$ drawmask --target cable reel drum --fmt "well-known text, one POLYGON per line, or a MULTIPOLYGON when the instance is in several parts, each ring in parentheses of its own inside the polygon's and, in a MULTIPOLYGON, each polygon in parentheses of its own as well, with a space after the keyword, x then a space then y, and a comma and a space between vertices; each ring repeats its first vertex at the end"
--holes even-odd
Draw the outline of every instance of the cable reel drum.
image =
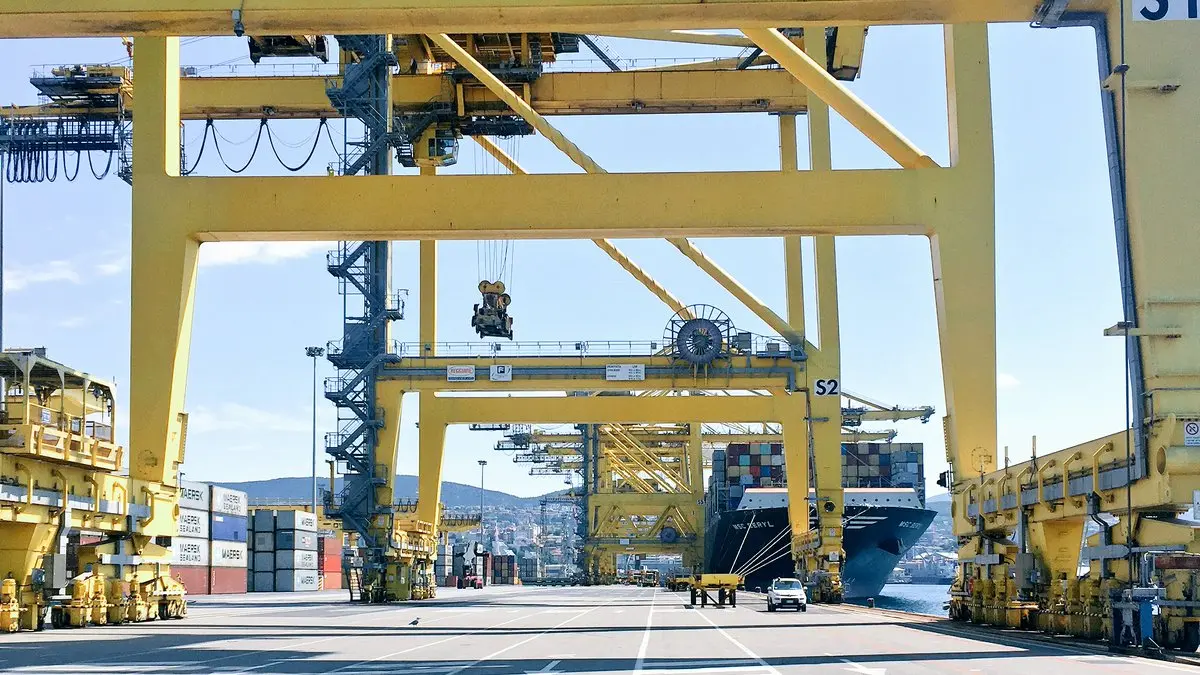
POLYGON ((707 365, 717 360, 728 356, 734 343, 734 327, 732 321, 722 310, 707 304, 697 304, 689 306, 672 316, 664 331, 664 340, 667 350, 672 357, 696 366, 707 365))

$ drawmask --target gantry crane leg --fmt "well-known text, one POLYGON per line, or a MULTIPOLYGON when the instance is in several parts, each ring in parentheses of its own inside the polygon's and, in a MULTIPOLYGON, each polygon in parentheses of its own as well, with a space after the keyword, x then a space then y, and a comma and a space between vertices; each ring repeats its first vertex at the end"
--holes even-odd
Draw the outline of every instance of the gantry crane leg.
POLYGON ((945 45, 950 138, 951 177, 955 185, 933 215, 931 246, 939 334, 947 408, 945 420, 948 458, 963 475, 978 475, 995 469, 997 451, 996 388, 995 221, 994 179, 987 27, 983 24, 945 26, 945 45))
MULTIPOLYGON (((23 630, 39 630, 43 615, 44 602, 40 587, 34 584, 30 572, 39 567, 43 556, 51 552, 57 526, 47 523, 1 522, 0 527, 0 573, 6 576, 10 574, 17 580, 18 589, 19 616, 16 626, 23 630)), ((17 630, 8 625, 7 630, 17 630)))

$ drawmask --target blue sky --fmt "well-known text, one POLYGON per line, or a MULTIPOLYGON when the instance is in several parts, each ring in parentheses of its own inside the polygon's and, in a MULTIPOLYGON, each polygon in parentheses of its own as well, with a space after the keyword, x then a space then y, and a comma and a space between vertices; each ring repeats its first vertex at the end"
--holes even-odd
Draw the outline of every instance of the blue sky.
MULTIPOLYGON (((1092 34, 1082 29, 1039 30, 1009 24, 990 28, 996 159, 1000 446, 1009 445, 1014 462, 1028 457, 1032 434, 1044 453, 1114 431, 1124 422, 1121 342, 1100 333, 1121 318, 1115 251, 1092 34)), ((339 336, 340 304, 336 281, 323 269, 327 244, 234 244, 202 246, 187 402, 191 423, 185 472, 196 480, 242 480, 309 473, 312 366, 302 349, 339 336)), ((117 380, 123 402, 128 381, 130 189, 118 179, 93 180, 85 166, 77 182, 5 186, 5 346, 45 345, 56 360, 117 380)), ((944 411, 928 244, 924 237, 839 238, 838 254, 844 387, 890 403, 935 406, 940 417, 927 424, 900 423, 900 440, 925 443, 928 481, 945 468, 940 415, 944 411)), ((671 313, 589 242, 517 242, 510 285, 518 340, 658 339, 671 313), (609 299, 599 307, 587 300, 600 292, 609 299)), ((757 115, 555 118, 553 122, 609 171, 777 170, 777 120, 757 115)), ((862 75, 852 89, 940 163, 948 157, 941 30, 937 27, 871 28, 862 75)), ((40 64, 107 62, 125 56, 117 40, 0 40, 0 104, 35 102, 27 77, 40 64)), ((687 303, 712 303, 729 313, 739 328, 766 333, 766 327, 664 241, 620 241, 620 247, 687 303)), ((477 459, 489 459, 487 485, 523 496, 561 488, 561 478, 534 477, 491 448, 495 436, 455 429, 448 435, 444 479, 477 485, 477 459)), ((438 332, 444 341, 472 340, 468 318, 481 274, 474 242, 441 243, 438 332)), ((775 239, 697 241, 707 253, 780 312, 784 309, 782 241, 775 239)), ((832 144, 836 169, 893 166, 862 136, 835 116, 832 144)), ((394 285, 411 289, 407 319, 394 329, 398 340, 416 340, 417 244, 401 241, 394 246, 394 285)), ((573 172, 577 169, 544 139, 530 137, 516 144, 521 163, 532 172, 573 172)), ((223 63, 244 55, 244 45, 231 37, 184 42, 183 64, 223 63)), ((220 124, 227 161, 243 163, 256 122, 220 124)), ((610 40, 621 57, 689 55, 696 49, 610 40)), ((399 471, 416 473, 415 404, 406 408, 399 471)), ((464 139, 455 172, 499 172, 470 141, 464 139)), ((275 125, 281 139, 300 145, 317 123, 298 122, 275 125)), ((249 173, 282 173, 269 151, 261 151, 249 173)), ((210 148, 198 173, 226 174, 210 148)), ((320 431, 332 429, 333 408, 321 400, 318 411, 320 431)), ((333 156, 323 146, 306 172, 321 173, 333 156)), ((292 164, 307 153, 306 145, 279 151, 292 164)), ((194 156, 202 127, 188 124, 189 149, 194 156)), ((321 361, 321 378, 333 372, 321 361)))

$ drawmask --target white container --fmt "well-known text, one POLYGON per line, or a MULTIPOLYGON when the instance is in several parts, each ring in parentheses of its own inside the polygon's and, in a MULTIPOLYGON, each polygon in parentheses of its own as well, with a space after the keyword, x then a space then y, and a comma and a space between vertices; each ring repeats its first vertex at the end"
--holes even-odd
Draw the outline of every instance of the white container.
POLYGON ((206 512, 210 511, 210 487, 208 484, 189 481, 181 481, 179 485, 179 507, 206 512))
POLYGON ((209 512, 187 508, 180 508, 180 514, 178 522, 178 536, 187 538, 202 539, 208 539, 210 535, 209 512))
POLYGON ((317 536, 315 532, 309 532, 290 530, 278 530, 275 534, 275 548, 277 551, 282 550, 298 550, 317 551, 317 536))
POLYGON ((317 553, 313 551, 295 550, 283 550, 275 552, 274 564, 276 571, 285 570, 314 570, 318 569, 318 558, 317 553))
POLYGON ((318 590, 318 575, 316 570, 283 570, 275 572, 275 590, 282 592, 313 591, 318 590))
POLYGON ((174 537, 172 541, 171 549, 172 553, 171 563, 186 566, 209 566, 210 552, 209 541, 202 539, 193 539, 182 537, 174 537))
POLYGON ((275 542, 274 532, 255 532, 253 538, 253 550, 256 552, 272 552, 275 548, 274 542, 275 542))
POLYGON ((317 532, 317 520, 314 514, 304 511, 284 511, 282 510, 277 512, 275 529, 280 530, 295 530, 313 532, 317 532))
POLYGON ((255 572, 253 576, 253 592, 274 592, 275 572, 255 572))
POLYGON ((211 567, 226 567, 243 568, 247 567, 247 546, 244 542, 211 541, 211 567))
POLYGON ((270 551, 266 552, 256 552, 253 555, 253 567, 256 572, 274 572, 275 568, 275 553, 270 551))
POLYGON ((248 516, 248 497, 246 493, 212 485, 211 494, 211 512, 239 516, 248 516))

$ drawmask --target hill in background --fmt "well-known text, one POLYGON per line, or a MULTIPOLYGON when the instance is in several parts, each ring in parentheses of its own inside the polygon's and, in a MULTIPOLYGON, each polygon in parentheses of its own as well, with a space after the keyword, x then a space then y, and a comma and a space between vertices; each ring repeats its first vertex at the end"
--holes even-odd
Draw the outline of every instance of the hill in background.
MULTIPOLYGON (((227 488, 246 492, 252 503, 261 503, 279 500, 284 501, 307 500, 311 498, 311 477, 285 477, 265 480, 240 482, 219 482, 213 483, 227 488)), ((480 487, 444 481, 442 485, 441 501, 447 508, 462 509, 473 507, 477 509, 480 502, 480 487)), ((503 492, 484 489, 484 499, 487 507, 531 508, 536 507, 541 496, 522 498, 503 492)), ((414 499, 417 495, 417 477, 412 475, 397 475, 395 483, 395 496, 399 499, 414 499)), ((318 488, 328 488, 328 478, 318 477, 318 488)), ((339 477, 335 485, 335 490, 341 490, 342 482, 339 477)), ((562 494, 562 490, 548 494, 562 494)))

